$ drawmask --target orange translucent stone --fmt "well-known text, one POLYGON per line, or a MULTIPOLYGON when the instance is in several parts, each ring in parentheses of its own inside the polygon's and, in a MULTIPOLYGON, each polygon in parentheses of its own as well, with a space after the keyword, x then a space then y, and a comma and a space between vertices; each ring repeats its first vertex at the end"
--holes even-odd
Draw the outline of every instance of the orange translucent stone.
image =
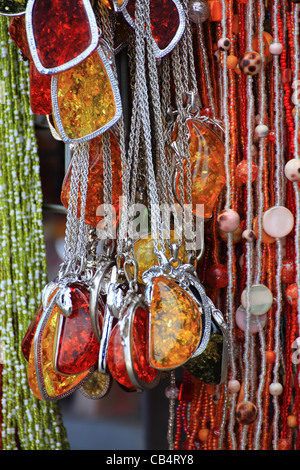
POLYGON ((94 133, 114 122, 117 110, 114 91, 105 66, 97 50, 92 53, 89 57, 70 69, 57 75, 56 90, 54 101, 54 117, 56 125, 63 140, 74 140, 83 139, 89 136, 95 137, 94 133))
MULTIPOLYGON (((53 358, 56 339, 56 335, 57 325, 61 312, 58 306, 55 305, 50 315, 43 332, 42 341, 42 350, 41 355, 43 379, 46 391, 49 397, 58 399, 60 396, 65 394, 83 381, 90 371, 87 371, 80 374, 67 376, 59 374, 55 371, 53 358)), ((36 374, 36 369, 34 353, 34 341, 32 341, 27 371, 28 381, 31 389, 33 393, 37 398, 42 399, 36 374)))
POLYGON ((200 342, 202 327, 199 309, 196 303, 191 296, 171 279, 163 277, 156 277, 153 282, 153 289, 150 309, 151 313, 150 332, 150 362, 153 367, 166 370, 178 367, 186 362, 195 351, 200 342))
MULTIPOLYGON (((104 203, 104 195, 103 188, 104 184, 103 167, 103 159, 102 136, 98 136, 90 141, 90 146, 89 153, 90 157, 89 164, 89 169, 86 210, 85 217, 85 221, 92 226, 96 227, 103 218, 101 215, 97 215, 97 208, 104 203)), ((111 134, 111 151, 112 173, 112 201, 115 211, 115 222, 117 225, 120 210, 119 203, 119 199, 122 194, 122 187, 120 149, 117 140, 113 134, 111 134)), ((61 194, 61 202, 67 209, 69 200, 70 192, 72 168, 72 162, 71 162, 63 183, 61 194)), ((79 189, 78 202, 78 217, 80 217, 81 197, 79 189)))
MULTIPOLYGON (((189 119, 187 122, 191 137, 189 149, 192 175, 192 201, 194 213, 196 211, 196 205, 204 204, 204 217, 210 218, 214 207, 217 201, 219 195, 226 182, 226 176, 224 162, 225 148, 223 143, 217 134, 208 126, 196 119, 189 119)), ((180 200, 179 180, 179 176, 177 176, 176 186, 177 196, 180 200)), ((186 175, 186 161, 185 163, 185 177, 186 175)), ((176 131, 174 136, 176 139, 176 131)))

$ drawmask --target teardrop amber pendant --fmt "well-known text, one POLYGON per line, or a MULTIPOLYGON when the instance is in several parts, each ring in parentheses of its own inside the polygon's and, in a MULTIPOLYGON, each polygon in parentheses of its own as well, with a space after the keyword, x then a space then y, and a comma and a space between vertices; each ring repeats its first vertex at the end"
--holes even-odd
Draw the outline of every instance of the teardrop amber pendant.
POLYGON ((97 47, 99 34, 96 19, 89 0, 28 0, 26 11, 26 28, 31 54, 37 68, 40 73, 51 74, 59 73, 76 65, 90 55, 93 50, 97 47))
POLYGON ((188 360, 196 350, 201 338, 202 326, 199 309, 193 298, 172 279, 161 276, 154 278, 150 309, 151 316, 150 331, 150 363, 154 368, 169 370, 180 366, 188 360))
POLYGON ((113 126, 118 120, 122 114, 121 102, 118 85, 111 67, 100 45, 100 47, 87 58, 71 69, 61 73, 52 77, 52 94, 53 114, 58 132, 64 142, 85 141, 92 139, 101 134, 113 126))
MULTIPOLYGON (((61 314, 58 324, 58 328, 56 342, 57 344, 55 352, 55 367, 58 373, 69 375, 82 373, 93 367, 97 363, 99 351, 99 344, 93 330, 89 313, 89 293, 82 287, 78 287, 75 285, 70 287, 70 293, 72 304, 72 311, 71 315, 67 317, 61 314)), ((101 311, 98 316, 99 320, 102 321, 104 311, 101 311)))
MULTIPOLYGON (((197 210, 197 205, 204 205, 204 218, 210 218, 214 207, 221 191, 226 183, 226 178, 224 162, 225 147, 219 136, 207 125, 197 119, 188 119, 187 123, 190 134, 190 144, 189 148, 192 178, 192 201, 194 214, 199 213, 197 210)), ((176 173, 176 197, 180 201, 179 175, 176 173)), ((176 128, 172 138, 176 140, 177 131, 176 128)), ((185 179, 187 171, 185 159, 184 167, 185 179)))
MULTIPOLYGON (((87 201, 85 213, 85 222, 96 227, 102 219, 101 211, 97 210, 104 202, 104 185, 103 162, 103 157, 102 136, 98 137, 90 141, 89 156, 89 169, 87 193, 87 201)), ((111 132, 110 136, 111 154, 112 178, 112 201, 115 212, 115 229, 119 219, 120 208, 119 205, 122 194, 122 185, 120 149, 116 138, 111 132)), ((63 183, 61 195, 61 203, 67 208, 68 206, 70 194, 72 167, 72 162, 71 162, 63 183)), ((78 201, 78 217, 80 217, 81 197, 79 188, 78 201)))
POLYGON ((75 375, 67 376, 58 374, 55 369, 53 360, 56 332, 59 319, 62 313, 58 306, 55 304, 50 314, 46 319, 42 316, 40 321, 44 323, 36 331, 34 339, 31 344, 28 366, 27 371, 28 381, 32 392, 37 398, 45 400, 57 400, 70 394, 78 388, 90 374, 90 371, 75 375))

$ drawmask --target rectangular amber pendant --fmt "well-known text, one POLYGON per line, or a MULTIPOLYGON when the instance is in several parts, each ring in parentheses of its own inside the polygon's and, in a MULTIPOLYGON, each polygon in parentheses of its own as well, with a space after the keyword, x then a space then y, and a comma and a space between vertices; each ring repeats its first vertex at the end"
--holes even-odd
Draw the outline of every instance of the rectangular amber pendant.
POLYGON ((120 119, 122 112, 121 98, 119 91, 118 83, 114 75, 113 70, 105 53, 101 45, 89 57, 73 68, 52 77, 51 91, 53 111, 53 115, 58 132, 64 142, 67 143, 91 140, 111 128, 120 119))
POLYGON ((25 17, 26 29, 31 55, 37 69, 40 73, 47 74, 56 74, 75 66, 91 54, 97 48, 99 37, 99 33, 96 19, 89 0, 28 0, 25 17))

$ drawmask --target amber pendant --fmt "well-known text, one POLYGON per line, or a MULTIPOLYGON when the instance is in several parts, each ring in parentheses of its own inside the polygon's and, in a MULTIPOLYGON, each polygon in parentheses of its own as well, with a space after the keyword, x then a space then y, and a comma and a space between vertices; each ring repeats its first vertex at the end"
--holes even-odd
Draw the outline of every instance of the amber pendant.
POLYGON ((59 292, 57 289, 46 308, 44 308, 36 329, 34 335, 30 350, 27 372, 28 380, 31 390, 37 398, 48 401, 61 399, 69 395, 82 386, 84 382, 93 371, 91 369, 80 374, 66 376, 58 373, 55 368, 53 359, 55 348, 57 330, 60 317, 63 313, 56 303, 59 292))
POLYGON ((25 14, 26 8, 27 0, 0 0, 0 15, 9 16, 16 16, 25 14))
MULTIPOLYGON (((55 340, 54 351, 54 363, 56 371, 61 374, 68 375, 79 374, 92 368, 97 364, 99 351, 99 341, 94 333, 89 310, 89 293, 83 286, 71 285, 64 289, 70 304, 67 309, 67 313, 61 309, 63 313, 59 318, 55 340)), ((104 311, 104 304, 98 298, 97 313, 98 329, 101 330, 104 311)))
POLYGON ((170 264, 167 270, 160 266, 154 266, 144 273, 143 278, 146 284, 145 295, 146 302, 150 307, 150 362, 153 367, 162 370, 171 370, 186 363, 200 346, 205 348, 209 339, 210 321, 209 312, 203 308, 203 304, 199 300, 198 295, 203 289, 196 277, 192 266, 184 265, 174 268, 170 264))
MULTIPOLYGON (((168 54, 176 45, 179 41, 184 31, 185 25, 185 17, 184 12, 179 0, 150 0, 150 16, 151 26, 154 48, 154 53, 156 58, 160 58, 168 54)), ((134 29, 135 0, 129 0, 125 8, 122 9, 124 17, 134 29)))
MULTIPOLYGON (((103 211, 101 211, 101 207, 104 202, 104 186, 103 163, 103 157, 102 136, 98 136, 90 141, 89 156, 89 170, 87 192, 87 203, 85 211, 85 222, 95 227, 100 228, 101 221, 103 220, 103 211)), ((114 211, 113 229, 115 229, 119 220, 120 210, 120 199, 122 195, 122 173, 120 152, 120 148, 117 140, 112 132, 110 141, 111 149, 112 181, 112 200, 114 211)), ((61 196, 61 202, 67 209, 69 201, 71 182, 72 166, 72 160, 63 181, 61 196)), ((80 217, 81 197, 81 193, 79 188, 77 205, 78 209, 77 217, 80 217)))
POLYGON ((99 36, 97 24, 95 16, 89 0, 28 0, 26 11, 26 28, 30 50, 34 62, 39 72, 46 74, 56 74, 75 66, 90 55, 97 48, 99 36))
MULTIPOLYGON (((188 118, 186 124, 190 137, 190 144, 189 148, 192 179, 191 184, 193 211, 196 216, 203 207, 204 211, 204 218, 211 218, 213 210, 220 194, 226 182, 225 166, 224 164, 225 146, 219 135, 206 123, 202 120, 197 118, 188 118)), ((179 172, 174 163, 174 183, 173 185, 176 198, 181 203, 187 203, 187 201, 180 201, 179 172)), ((173 133, 173 140, 172 147, 174 151, 178 153, 176 144, 177 132, 177 123, 173 133)), ((184 178, 186 183, 187 167, 186 158, 184 161, 184 178)), ((180 159, 183 156, 178 155, 180 159)))
POLYGON ((160 379, 160 375, 158 371, 150 365, 149 358, 149 311, 143 300, 141 295, 134 294, 131 301, 123 313, 122 317, 114 327, 109 340, 107 352, 107 367, 113 378, 121 385, 130 390, 141 390, 154 388, 158 383, 160 379))
POLYGON ((54 120, 59 134, 65 143, 84 141, 90 140, 105 132, 115 124, 119 119, 122 113, 121 100, 117 81, 108 59, 100 45, 90 56, 71 69, 61 73, 52 77, 52 100, 54 120))

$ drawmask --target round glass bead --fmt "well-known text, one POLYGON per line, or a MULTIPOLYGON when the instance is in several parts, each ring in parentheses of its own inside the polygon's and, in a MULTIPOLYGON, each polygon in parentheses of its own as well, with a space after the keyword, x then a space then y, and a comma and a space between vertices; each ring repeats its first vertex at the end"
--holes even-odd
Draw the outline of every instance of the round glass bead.
MULTIPOLYGON (((266 323, 267 319, 267 314, 257 315, 250 314, 249 317, 249 332, 252 334, 259 332, 259 329, 264 327, 266 323)), ((236 311, 236 315, 235 317, 237 326, 243 331, 245 332, 246 331, 247 323, 247 316, 246 311, 241 305, 236 311)))
POLYGON ((188 14, 189 18, 193 23, 200 24, 204 22, 209 18, 210 14, 210 10, 208 2, 205 0, 190 0, 188 6, 188 14))
POLYGON ((290 210, 283 206, 274 206, 266 211, 263 215, 262 221, 262 225, 265 232, 271 236, 277 238, 281 238, 287 236, 292 230, 294 226, 294 216, 290 210))
POLYGON ((239 61, 239 66, 242 72, 246 74, 247 75, 254 75, 258 73, 261 69, 262 63, 262 59, 259 53, 255 51, 250 51, 242 55, 239 61))
POLYGON ((228 284, 228 275, 227 268, 225 265, 219 264, 215 264, 211 266, 210 266, 207 271, 206 276, 207 283, 212 287, 221 288, 226 287, 228 284))
POLYGON ((283 51, 283 45, 280 43, 272 43, 269 48, 270 53, 273 55, 280 55, 283 51))
POLYGON ((272 396, 280 396, 282 394, 283 390, 283 388, 281 384, 277 382, 272 382, 269 387, 269 391, 272 396))
MULTIPOLYGON (((249 303, 250 305, 250 313, 254 315, 261 315, 267 313, 271 307, 273 302, 273 295, 269 288, 262 284, 255 284, 250 287, 249 303)), ((242 305, 246 310, 247 304, 247 289, 244 289, 241 296, 241 301, 242 305)))
POLYGON ((239 381, 235 379, 230 379, 228 383, 228 389, 229 393, 238 393, 240 391, 241 385, 239 381))
MULTIPOLYGON (((246 184, 248 179, 249 170, 248 165, 247 159, 243 159, 237 166, 236 171, 236 176, 238 180, 242 183, 246 184)), ((258 169, 257 165, 253 162, 252 161, 251 182, 252 182, 257 178, 258 174, 258 169)))
POLYGON ((177 399, 179 395, 179 389, 175 386, 168 386, 165 391, 165 395, 169 400, 173 399, 177 399))
POLYGON ((237 421, 241 424, 246 425, 248 425, 254 422, 257 416, 257 408, 252 402, 248 401, 242 401, 237 405, 236 409, 236 413, 235 413, 237 421))
POLYGON ((295 159, 290 159, 286 164, 284 169, 285 175, 287 179, 293 182, 299 182, 300 180, 300 159, 293 158, 295 159))
POLYGON ((217 217, 217 222, 220 230, 224 232, 229 233, 234 232, 239 226, 240 222, 240 218, 239 214, 235 211, 231 209, 224 209, 217 217))

